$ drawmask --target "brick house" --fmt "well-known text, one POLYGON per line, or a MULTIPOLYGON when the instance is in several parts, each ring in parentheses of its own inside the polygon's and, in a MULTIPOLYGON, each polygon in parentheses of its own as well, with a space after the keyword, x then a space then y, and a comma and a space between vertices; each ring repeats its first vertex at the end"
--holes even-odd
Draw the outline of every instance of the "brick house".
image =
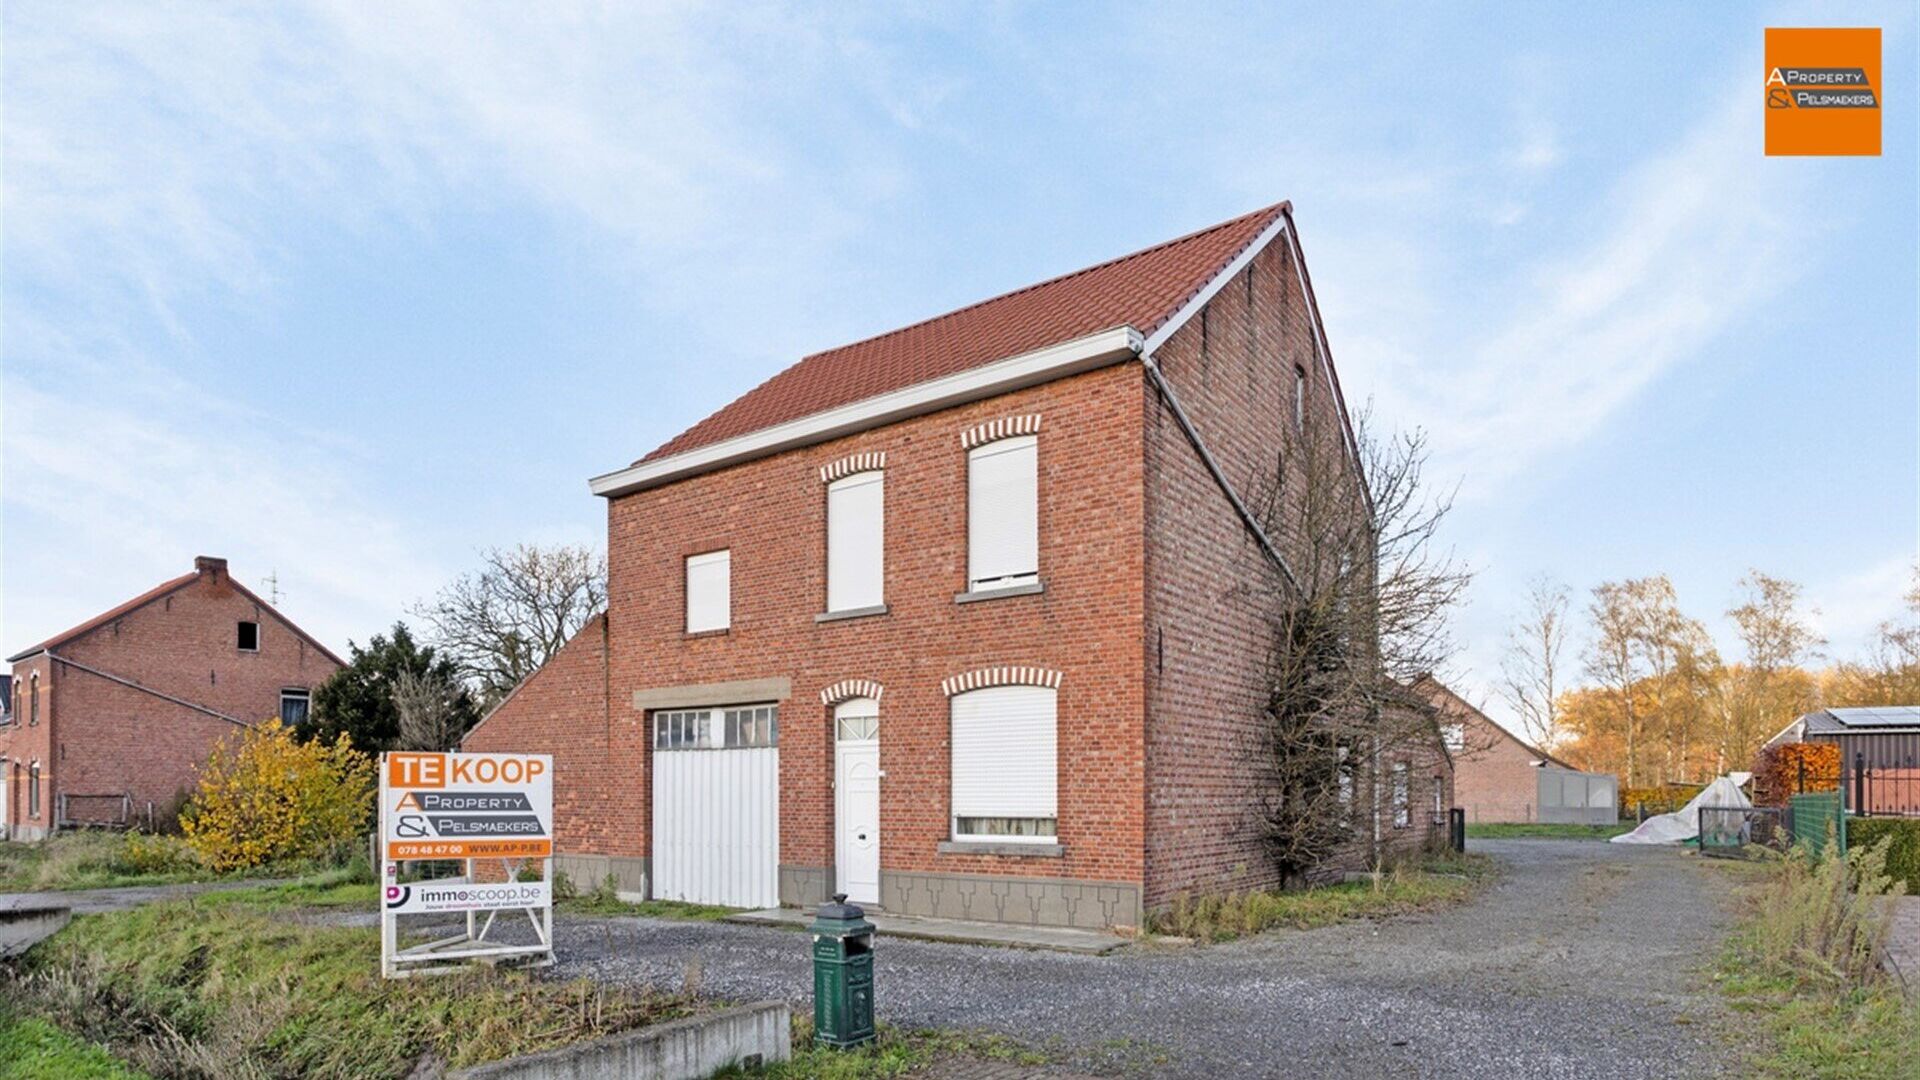
POLYGON ((342 666, 341 659, 228 575, 226 559, 198 557, 193 570, 11 657, 13 704, 8 724, 0 725, 0 834, 10 839, 37 840, 66 825, 129 823, 168 810, 196 781, 198 770, 219 739, 274 715, 292 722, 304 717, 312 690, 342 666))
MULTIPOLYGON (((1556 777, 1569 773, 1583 777, 1599 777, 1595 774, 1579 773, 1563 761, 1517 737, 1429 674, 1414 681, 1413 688, 1436 709, 1445 741, 1455 765, 1455 805, 1464 809, 1469 823, 1531 823, 1554 817, 1549 806, 1544 815, 1540 795, 1543 773, 1556 777)), ((1612 777, 1604 777, 1610 799, 1612 777)))
MULTIPOLYGON (((467 750, 554 753, 559 864, 577 881, 614 879, 624 893, 748 906, 815 903, 836 890, 892 912, 1083 926, 1132 925, 1179 893, 1275 886, 1253 817, 1261 795, 1261 674, 1269 643, 1241 583, 1273 572, 1276 553, 1245 506, 1253 484, 1276 466, 1283 427, 1322 419, 1352 455, 1352 435, 1286 203, 1163 244, 801 361, 634 463, 590 482, 608 506, 609 607, 467 736, 467 750)), ((1355 801, 1375 814, 1355 831, 1384 848, 1424 844, 1452 780, 1437 734, 1432 753, 1380 764, 1355 801)))

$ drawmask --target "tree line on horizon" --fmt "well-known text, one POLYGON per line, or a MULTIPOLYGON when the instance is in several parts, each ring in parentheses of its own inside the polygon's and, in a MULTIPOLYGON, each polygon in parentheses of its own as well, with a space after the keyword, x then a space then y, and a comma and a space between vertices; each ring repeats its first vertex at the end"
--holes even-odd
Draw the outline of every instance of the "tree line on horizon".
POLYGON ((1699 783, 1725 773, 1750 769, 1760 746, 1796 718, 1819 708, 1878 705, 1920 705, 1920 570, 1916 565, 1903 616, 1883 623, 1862 656, 1827 657, 1797 583, 1753 569, 1738 581, 1737 600, 1725 613, 1734 627, 1737 652, 1724 655, 1703 623, 1684 610, 1666 574, 1599 583, 1577 614, 1567 586, 1536 577, 1508 638, 1497 688, 1533 742, 1579 768, 1616 774, 1625 788, 1699 783), (1575 630, 1583 631, 1584 645, 1574 648, 1575 630))

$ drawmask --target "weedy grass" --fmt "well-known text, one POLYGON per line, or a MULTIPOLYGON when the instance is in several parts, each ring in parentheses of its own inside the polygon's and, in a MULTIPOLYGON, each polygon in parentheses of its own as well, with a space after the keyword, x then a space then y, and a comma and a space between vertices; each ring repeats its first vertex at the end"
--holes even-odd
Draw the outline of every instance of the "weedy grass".
POLYGON ((570 913, 605 916, 636 916, 694 921, 717 921, 744 909, 667 900, 628 901, 618 897, 616 880, 611 876, 606 877, 593 890, 581 893, 563 872, 555 876, 554 889, 556 910, 570 913))
POLYGON ((1310 929, 1358 918, 1378 918, 1429 910, 1465 900, 1475 894, 1483 882, 1495 873, 1494 863, 1485 856, 1447 854, 1403 863, 1364 881, 1319 886, 1296 891, 1250 892, 1196 897, 1177 895, 1168 908, 1150 918, 1151 932, 1203 941, 1221 941, 1278 928, 1310 929))
POLYGON ((1631 821, 1598 826, 1575 824, 1535 823, 1487 823, 1466 825, 1466 834, 1469 839, 1500 839, 1523 838, 1603 840, 1632 831, 1637 825, 1631 821))
POLYGON ((1856 849, 1845 858, 1812 859, 1803 851, 1769 865, 1770 873, 1746 890, 1750 909, 1728 943, 1714 976, 1735 1011, 1750 1016, 1764 1038, 1749 1051, 1748 1072, 1764 1080, 1827 1078, 1855 1080, 1910 1080, 1920 1073, 1920 1003, 1907 1000, 1880 967, 1890 925, 1891 901, 1904 893, 1904 885, 1886 874, 1886 842, 1856 849))
MULTIPOLYGON (((28 954, 10 993, 15 1008, 63 1023, 155 1075, 227 1077, 405 1077, 426 1053, 453 1067, 477 1064, 689 1015, 699 1007, 690 996, 603 987, 583 980, 565 983, 516 972, 481 969, 452 976, 392 981, 380 979, 378 933, 368 929, 316 926, 286 918, 274 904, 248 903, 243 895, 153 905, 133 911, 83 917, 28 954)), ((357 882, 308 885, 313 895, 326 897, 357 882)))
POLYGON ((116 1058, 103 1047, 87 1042, 44 1020, 14 1012, 4 1000, 0 1000, 0 1080, 149 1080, 148 1076, 116 1058))
POLYGON ((182 839, 172 836, 98 831, 65 832, 43 841, 0 844, 0 891, 68 890, 177 883, 228 878, 206 867, 182 839))
POLYGON ((909 1075, 941 1061, 988 1061, 1033 1066, 1048 1064, 1050 1057, 1005 1036, 979 1032, 932 1030, 907 1030, 881 1024, 875 1040, 863 1046, 845 1050, 814 1046, 811 1021, 796 1015, 793 1026, 793 1056, 790 1061, 751 1068, 734 1066, 715 1074, 716 1078, 761 1077, 777 1080, 864 1080, 909 1075))

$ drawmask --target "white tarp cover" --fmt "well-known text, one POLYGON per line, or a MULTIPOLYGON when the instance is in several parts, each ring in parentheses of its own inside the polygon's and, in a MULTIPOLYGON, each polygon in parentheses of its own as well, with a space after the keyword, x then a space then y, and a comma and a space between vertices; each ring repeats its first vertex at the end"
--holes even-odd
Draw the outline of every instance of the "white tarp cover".
POLYGON ((1631 832, 1611 838, 1612 843, 1649 844, 1675 844, 1693 839, 1698 835, 1699 817, 1697 811, 1702 807, 1721 807, 1750 808, 1752 803, 1731 777, 1722 776, 1708 785, 1680 811, 1649 818, 1631 832))

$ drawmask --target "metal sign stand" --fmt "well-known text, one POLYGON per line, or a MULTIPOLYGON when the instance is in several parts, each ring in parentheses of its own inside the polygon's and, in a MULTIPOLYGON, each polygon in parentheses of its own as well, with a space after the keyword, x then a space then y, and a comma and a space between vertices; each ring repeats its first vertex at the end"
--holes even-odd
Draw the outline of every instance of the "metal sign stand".
POLYGON ((402 861, 387 857, 394 797, 387 784, 388 774, 383 755, 380 792, 381 924, 381 964, 383 978, 396 978, 453 973, 467 969, 469 962, 542 968, 554 963, 552 920, 552 857, 465 857, 462 877, 403 884, 399 881, 402 861), (474 906, 451 900, 437 910, 402 910, 418 888, 423 893, 460 893, 462 885, 494 890, 519 881, 520 871, 530 862, 537 862, 540 874, 537 901, 523 906, 490 903, 474 906), (445 917, 451 914, 463 914, 463 932, 402 946, 400 928, 402 918, 445 917), (536 940, 530 944, 510 944, 491 937, 501 911, 524 913, 536 940), (498 863, 502 873, 500 881, 479 882, 475 877, 476 865, 498 863))

